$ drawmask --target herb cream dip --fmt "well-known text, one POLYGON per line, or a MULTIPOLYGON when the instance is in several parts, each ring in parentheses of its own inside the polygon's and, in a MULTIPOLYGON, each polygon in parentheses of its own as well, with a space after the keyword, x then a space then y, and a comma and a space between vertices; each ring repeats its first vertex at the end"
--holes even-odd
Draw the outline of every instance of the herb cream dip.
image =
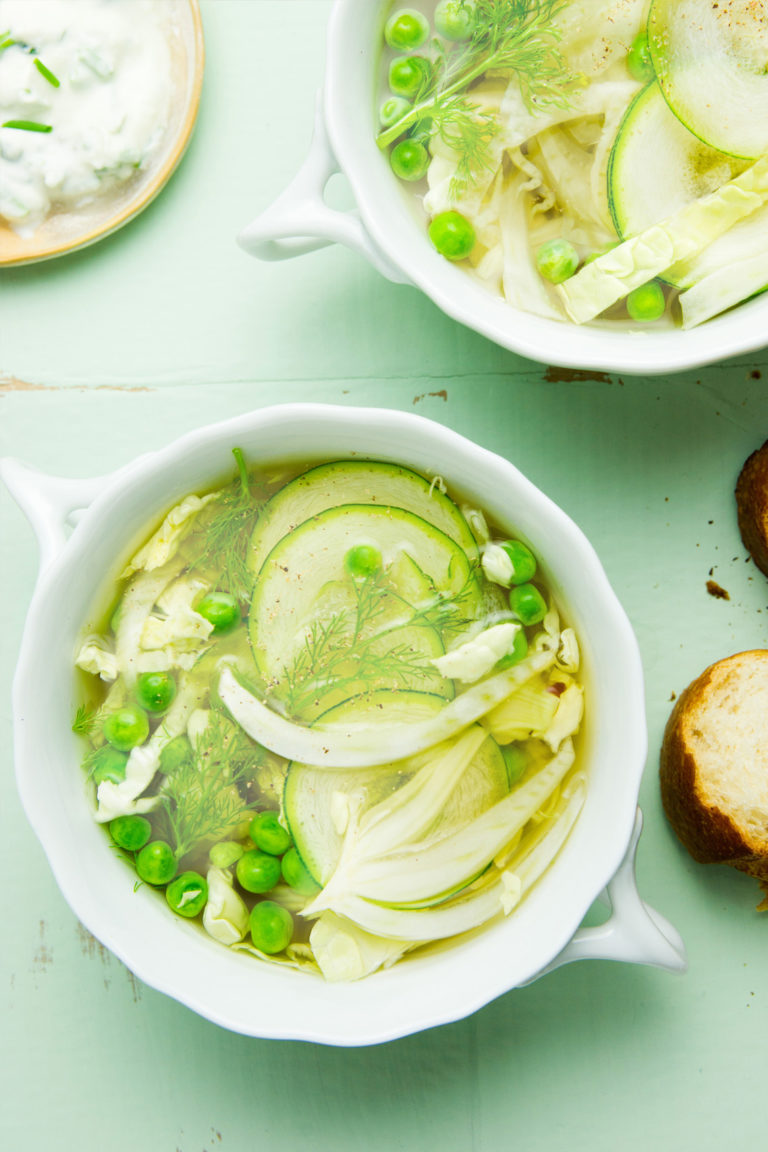
POLYGON ((0 0, 0 218, 22 235, 30 235, 55 211, 74 209, 115 194, 149 165, 167 130, 171 107, 171 48, 162 5, 155 0, 0 0))

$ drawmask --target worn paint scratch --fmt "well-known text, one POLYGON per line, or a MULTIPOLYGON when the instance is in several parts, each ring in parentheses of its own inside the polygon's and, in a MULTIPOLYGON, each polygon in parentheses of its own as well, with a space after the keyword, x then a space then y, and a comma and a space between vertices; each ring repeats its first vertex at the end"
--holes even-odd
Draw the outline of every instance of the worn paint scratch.
POLYGON ((66 390, 83 392, 102 391, 110 391, 126 393, 147 393, 153 390, 147 386, 143 385, 130 386, 126 385, 114 385, 104 384, 92 386, 88 385, 77 385, 64 387, 59 385, 42 384, 24 380, 12 375, 0 374, 0 395, 23 392, 61 392, 66 390))
POLYGON ((78 922, 77 927, 77 931, 83 954, 92 957, 99 956, 103 964, 108 964, 111 959, 110 953, 88 930, 85 926, 78 922))
POLYGON ((576 369, 556 366, 547 366, 544 376, 545 381, 549 383, 569 383, 591 381, 602 383, 613 383, 611 375, 600 371, 576 369))
POLYGON ((34 956, 34 963, 35 969, 40 971, 45 972, 53 960, 52 948, 48 945, 46 938, 46 923, 42 918, 39 922, 39 940, 37 949, 34 956))
POLYGON ((107 949, 85 928, 85 926, 78 922, 77 927, 77 931, 83 954, 91 958, 99 957, 105 968, 105 973, 103 981, 104 988, 108 990, 111 982, 109 976, 106 974, 111 964, 111 956, 107 949))
POLYGON ((129 984, 131 988, 134 1003, 138 1003, 142 997, 142 986, 135 976, 127 967, 125 970, 127 975, 129 984))
MULTIPOLYGON (((106 947, 92 935, 84 925, 78 922, 77 931, 83 954, 90 958, 98 958, 107 970, 111 968, 114 957, 106 947)), ((141 985, 132 972, 124 966, 121 966, 125 972, 129 984, 134 1002, 138 1004, 142 995, 141 985)), ((105 973, 104 982, 105 989, 109 989, 111 981, 105 973)))
POLYGON ((438 398, 446 402, 448 398, 446 389, 441 389, 441 390, 424 393, 414 396, 413 403, 414 406, 426 398, 438 398))

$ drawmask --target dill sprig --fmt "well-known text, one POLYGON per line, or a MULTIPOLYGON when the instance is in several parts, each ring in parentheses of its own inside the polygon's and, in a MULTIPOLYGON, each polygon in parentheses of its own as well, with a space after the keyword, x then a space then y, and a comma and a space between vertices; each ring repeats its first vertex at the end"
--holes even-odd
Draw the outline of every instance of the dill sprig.
POLYGON ((255 805, 255 799, 245 799, 241 793, 253 779, 264 758, 264 750, 254 743, 220 711, 212 710, 206 727, 197 739, 191 758, 180 763, 164 782, 158 814, 158 822, 179 860, 198 846, 210 843, 231 834, 244 815, 255 805))
POLYGON ((248 552, 252 534, 265 501, 254 497, 242 449, 236 447, 232 450, 237 466, 237 476, 222 492, 219 498, 206 509, 201 517, 201 530, 198 555, 189 563, 189 571, 209 566, 221 573, 216 583, 219 590, 228 592, 242 602, 247 602, 250 596, 253 577, 248 565, 248 552))
POLYGON ((377 142, 383 150, 412 128, 426 122, 460 157, 458 170, 453 182, 454 194, 477 179, 479 172, 492 166, 491 143, 499 129, 495 113, 481 111, 468 90, 475 81, 489 72, 515 75, 528 110, 552 106, 567 106, 569 90, 574 81, 557 46, 561 34, 554 21, 566 4, 566 0, 477 0, 472 37, 465 43, 447 48, 436 41, 434 58, 412 107, 395 123, 378 134, 377 142))
POLYGON ((354 691, 357 685, 364 682, 369 687, 407 688, 424 685, 425 678, 437 676, 427 654, 406 642, 386 647, 387 639, 405 627, 413 625, 433 626, 446 637, 464 629, 475 617, 467 613, 467 603, 476 593, 476 575, 473 568, 462 587, 454 594, 441 592, 432 584, 432 597, 391 628, 375 629, 375 623, 385 609, 388 595, 385 573, 378 572, 354 583, 354 603, 351 609, 343 608, 325 620, 317 619, 311 623, 303 644, 286 671, 283 693, 288 710, 298 715, 330 692, 354 691))
POLYGON ((75 716, 70 729, 76 734, 86 736, 90 735, 94 728, 99 712, 99 708, 89 708, 84 705, 82 705, 77 708, 75 716))
POLYGON ((476 563, 471 565, 465 581, 455 593, 446 593, 437 589, 432 581, 432 597, 416 609, 410 622, 414 624, 427 624, 436 628, 445 639, 451 639, 475 622, 477 616, 475 608, 479 565, 476 563))

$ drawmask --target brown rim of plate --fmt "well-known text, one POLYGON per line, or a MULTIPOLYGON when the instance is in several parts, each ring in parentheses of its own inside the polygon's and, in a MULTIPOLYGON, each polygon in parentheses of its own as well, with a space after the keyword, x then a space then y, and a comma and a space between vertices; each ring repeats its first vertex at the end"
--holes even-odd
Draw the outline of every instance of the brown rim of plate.
MULTIPOLYGON (((39 234, 45 230, 45 225, 30 237, 21 237, 0 220, 0 269, 45 260, 84 248, 117 230, 136 216, 158 195, 180 162, 189 143, 198 113, 203 81, 205 55, 203 31, 199 0, 185 0, 190 22, 187 37, 187 66, 185 73, 186 88, 184 113, 162 163, 137 190, 135 195, 120 204, 116 211, 101 216, 97 222, 83 220, 83 229, 65 238, 39 234)), ((62 220, 68 214, 62 213, 62 220)))

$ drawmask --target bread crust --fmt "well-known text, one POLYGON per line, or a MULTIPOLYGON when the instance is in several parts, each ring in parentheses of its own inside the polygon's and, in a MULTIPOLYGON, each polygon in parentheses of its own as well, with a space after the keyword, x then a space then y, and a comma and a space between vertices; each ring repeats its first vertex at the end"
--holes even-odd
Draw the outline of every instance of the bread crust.
POLYGON ((768 651, 760 649, 736 654, 711 665, 684 690, 676 702, 666 725, 660 756, 660 785, 664 810, 675 833, 694 859, 703 863, 723 863, 756 877, 768 893, 768 811, 766 815, 766 834, 763 842, 756 842, 750 832, 739 827, 737 815, 712 803, 707 799, 696 754, 692 716, 696 716, 695 727, 698 734, 709 722, 714 726, 714 709, 709 711, 710 721, 701 706, 716 700, 727 680, 758 661, 768 664, 768 651))
POLYGON ((757 565, 764 574, 768 575, 768 440, 763 445, 749 456, 743 466, 736 485, 735 491, 738 525, 743 543, 757 565))

